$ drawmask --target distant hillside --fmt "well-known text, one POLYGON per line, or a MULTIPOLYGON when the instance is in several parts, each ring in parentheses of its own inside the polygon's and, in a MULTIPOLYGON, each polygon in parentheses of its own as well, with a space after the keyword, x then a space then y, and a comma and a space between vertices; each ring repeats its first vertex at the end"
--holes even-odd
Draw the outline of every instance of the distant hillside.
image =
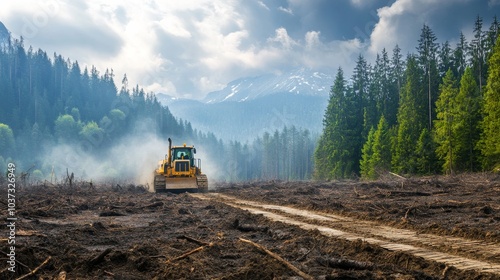
POLYGON ((202 130, 211 132, 223 139, 244 141, 250 140, 266 131, 270 132, 294 125, 298 128, 307 129, 314 133, 319 133, 322 128, 322 118, 328 102, 329 92, 333 79, 330 75, 305 69, 303 68, 279 75, 268 74, 256 77, 242 78, 231 82, 222 90, 209 93, 203 101, 198 101, 182 99, 175 99, 163 94, 157 94, 158 100, 169 107, 170 111, 176 116, 188 120, 196 127, 202 130))
POLYGON ((10 36, 10 34, 8 30, 2 22, 0 20, 0 46, 5 45, 8 43, 8 40, 10 36))

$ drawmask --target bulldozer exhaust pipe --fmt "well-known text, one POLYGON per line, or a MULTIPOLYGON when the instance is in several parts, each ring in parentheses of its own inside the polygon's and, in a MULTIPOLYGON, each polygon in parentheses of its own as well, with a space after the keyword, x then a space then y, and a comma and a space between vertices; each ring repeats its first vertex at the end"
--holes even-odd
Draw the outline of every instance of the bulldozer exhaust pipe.
POLYGON ((172 161, 172 142, 171 138, 168 138, 169 145, 168 154, 168 164, 171 165, 172 161))

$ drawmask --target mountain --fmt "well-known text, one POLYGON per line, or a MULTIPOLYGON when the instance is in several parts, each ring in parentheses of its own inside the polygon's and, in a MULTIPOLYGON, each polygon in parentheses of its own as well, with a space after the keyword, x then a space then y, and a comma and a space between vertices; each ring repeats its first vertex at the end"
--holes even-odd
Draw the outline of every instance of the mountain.
POLYGON ((219 91, 212 92, 207 95, 204 101, 207 103, 214 103, 226 101, 233 101, 240 102, 257 99, 270 94, 279 93, 287 93, 301 95, 323 96, 328 94, 333 79, 330 75, 302 68, 278 75, 272 74, 268 74, 256 77, 246 78, 242 78, 229 83, 225 88, 219 91))
POLYGON ((0 20, 0 47, 8 44, 9 36, 10 38, 10 33, 3 23, 0 20))
POLYGON ((168 106, 170 110, 175 116, 189 121, 193 126, 202 131, 212 132, 218 137, 227 140, 236 140, 241 141, 252 140, 266 132, 272 133, 276 130, 281 130, 284 126, 301 128, 305 128, 314 133, 320 133, 322 129, 322 119, 328 102, 330 86, 333 82, 333 77, 328 74, 302 68, 278 75, 268 74, 256 77, 249 77, 241 78, 231 82, 222 90, 211 92, 201 101, 186 99, 176 99, 165 94, 158 94, 157 98, 163 104, 168 106))

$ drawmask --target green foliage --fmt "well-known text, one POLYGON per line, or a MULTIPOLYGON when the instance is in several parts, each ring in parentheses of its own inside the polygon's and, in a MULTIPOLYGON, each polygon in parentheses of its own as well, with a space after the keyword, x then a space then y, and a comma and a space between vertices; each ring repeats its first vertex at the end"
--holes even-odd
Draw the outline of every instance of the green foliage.
POLYGON ((342 69, 339 69, 330 93, 330 97, 323 122, 324 126, 323 133, 318 144, 315 154, 315 176, 319 179, 331 179, 352 177, 356 176, 359 171, 359 163, 361 159, 363 120, 362 91, 365 89, 360 80, 355 89, 347 88, 342 69))
POLYGON ((435 173, 437 169, 436 166, 437 160, 435 152, 435 143, 431 134, 427 128, 424 128, 421 133, 418 140, 416 148, 416 152, 417 174, 430 174, 435 173))
POLYGON ((88 141, 89 144, 91 144, 91 147, 99 147, 102 143, 104 139, 104 131, 103 129, 99 127, 97 123, 92 121, 83 126, 83 127, 79 133, 80 139, 83 141, 88 141))
POLYGON ((81 120, 80 113, 79 109, 77 108, 72 108, 71 111, 70 115, 73 116, 74 120, 78 122, 81 120))
POLYGON ((55 135, 60 143, 70 143, 76 140, 79 132, 81 128, 81 124, 75 121, 72 115, 64 114, 66 115, 61 115, 56 119, 55 124, 55 135))
POLYGON ((457 97, 455 101, 458 107, 457 112, 457 142, 461 144, 457 156, 457 167, 459 171, 478 171, 480 166, 480 153, 477 149, 480 133, 481 107, 480 103, 481 98, 477 84, 475 81, 471 68, 467 67, 460 81, 460 89, 457 97))
POLYGON ((379 177, 379 175, 390 170, 391 168, 391 132, 384 116, 383 115, 380 119, 376 130, 372 128, 369 133, 368 138, 362 149, 362 159, 360 163, 361 173, 361 177, 369 179, 375 179, 379 177))
POLYGON ((415 58, 410 56, 408 59, 406 73, 406 82, 401 91, 399 108, 397 117, 398 123, 397 133, 393 157, 392 158, 392 165, 395 171, 399 173, 405 173, 414 174, 417 170, 417 162, 415 146, 418 141, 421 131, 425 125, 425 106, 422 106, 422 91, 420 78, 420 73, 415 58))
POLYGON ((360 174, 362 178, 369 179, 373 179, 372 175, 373 171, 372 161, 373 153, 373 147, 375 130, 372 126, 372 128, 369 132, 367 139, 367 140, 363 146, 362 151, 362 158, 360 162, 360 174))
POLYGON ((489 66, 489 71, 486 88, 484 96, 484 101, 483 112, 484 118, 481 124, 482 131, 481 138, 479 145, 483 157, 483 167, 486 169, 490 169, 500 164, 500 84, 500 40, 497 40, 492 54, 488 62, 489 66))
POLYGON ((452 71, 448 70, 440 87, 440 95, 436 105, 437 119, 435 122, 435 129, 437 147, 436 148, 436 153, 439 159, 443 161, 443 171, 449 174, 453 174, 455 170, 456 164, 461 143, 457 142, 457 125, 460 121, 460 113, 458 110, 457 98, 459 91, 457 83, 452 71))
POLYGON ((8 157, 14 155, 15 147, 15 142, 14 135, 12 130, 8 125, 1 123, 0 124, 0 156, 8 157))
POLYGON ((109 116, 112 121, 124 121, 126 117, 126 115, 119 109, 114 109, 109 112, 109 116))
POLYGON ((383 115, 382 115, 377 126, 377 129, 374 134, 373 147, 373 153, 371 161, 371 170, 370 177, 376 178, 379 175, 391 169, 391 136, 388 123, 383 115))

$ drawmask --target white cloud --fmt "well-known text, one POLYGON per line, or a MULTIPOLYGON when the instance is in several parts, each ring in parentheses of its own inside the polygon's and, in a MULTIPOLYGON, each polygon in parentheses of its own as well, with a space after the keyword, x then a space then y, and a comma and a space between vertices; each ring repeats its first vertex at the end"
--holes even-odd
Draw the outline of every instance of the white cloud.
POLYGON ((285 50, 289 50, 294 46, 298 44, 288 35, 286 28, 281 27, 275 30, 275 36, 271 38, 268 39, 269 42, 276 42, 280 44, 285 50))
POLYGON ((294 15, 294 14, 291 8, 286 8, 281 6, 277 9, 280 11, 290 15, 294 15))
MULTIPOLYGON (((382 7, 377 10, 377 14, 379 19, 370 35, 370 42, 369 51, 371 55, 381 51, 384 47, 387 50, 392 50, 397 43, 403 52, 413 52, 416 43, 420 34, 423 24, 429 25, 429 22, 434 20, 448 12, 449 7, 456 7, 462 5, 466 10, 467 5, 476 1, 474 0, 397 0, 390 6, 382 7)), ((500 0, 493 0, 498 2, 500 0)))
POLYGON ((306 46, 306 50, 314 50, 317 46, 321 44, 319 37, 320 33, 319 31, 310 31, 306 33, 305 38, 306 46))
MULTIPOLYGON (((437 8, 475 0, 395 0, 391 5, 377 10, 377 15, 368 19, 377 23, 372 31, 372 22, 364 30, 358 31, 356 27, 344 26, 332 16, 327 18, 316 10, 325 3, 334 7, 333 1, 288 0, 278 3, 271 1, 213 0, 169 1, 155 0, 141 1, 121 0, 25 0, 21 1, 3 1, 0 5, 0 19, 16 37, 24 35, 26 44, 41 48, 51 54, 55 52, 79 62, 81 67, 94 65, 102 72, 113 67, 118 88, 123 75, 127 73, 130 85, 138 84, 149 91, 160 91, 179 97, 200 97, 210 91, 218 89, 231 80, 245 76, 283 70, 290 67, 299 66, 334 68, 341 66, 348 73, 353 66, 356 57, 367 50, 371 53, 381 52, 382 47, 391 50, 397 42, 404 52, 413 51, 421 28, 437 8), (329 29, 340 28, 357 34, 335 39, 329 29)), ((370 0, 349 0, 356 12, 366 9, 370 0)), ((500 0, 488 0, 490 5, 497 5, 500 0)))
POLYGON ((258 3, 258 5, 267 10, 270 11, 269 7, 264 3, 261 1, 256 2, 258 3))
POLYGON ((408 51, 413 46, 422 26, 426 21, 426 14, 439 0, 396 0, 392 5, 378 9, 379 20, 376 24, 370 36, 370 40, 371 44, 368 50, 373 54, 379 52, 384 48, 391 51, 397 43, 404 51, 408 51))
MULTIPOLYGON (((82 0, 50 0, 46 1, 27 0, 3 2, 0 17, 16 37, 22 35, 29 27, 26 22, 34 24, 33 33, 26 40, 26 44, 41 48, 50 54, 54 51, 74 61, 78 60, 82 67, 95 65, 102 74, 108 67, 114 70, 117 88, 126 72, 130 86, 138 84, 147 91, 162 92, 179 97, 201 98, 205 93, 222 88, 229 81, 247 75, 256 75, 266 72, 277 71, 296 66, 350 68, 348 58, 360 52, 361 44, 358 40, 323 42, 320 31, 309 30, 291 35, 285 27, 272 27, 265 37, 257 37, 252 31, 258 30, 256 26, 248 26, 251 14, 243 14, 242 3, 236 0, 150 1, 146 2, 107 0, 86 1, 82 0)), ((290 8, 279 7, 275 13, 284 13, 294 16, 290 8)), ((254 6, 260 11, 270 9, 262 0, 254 6)))

